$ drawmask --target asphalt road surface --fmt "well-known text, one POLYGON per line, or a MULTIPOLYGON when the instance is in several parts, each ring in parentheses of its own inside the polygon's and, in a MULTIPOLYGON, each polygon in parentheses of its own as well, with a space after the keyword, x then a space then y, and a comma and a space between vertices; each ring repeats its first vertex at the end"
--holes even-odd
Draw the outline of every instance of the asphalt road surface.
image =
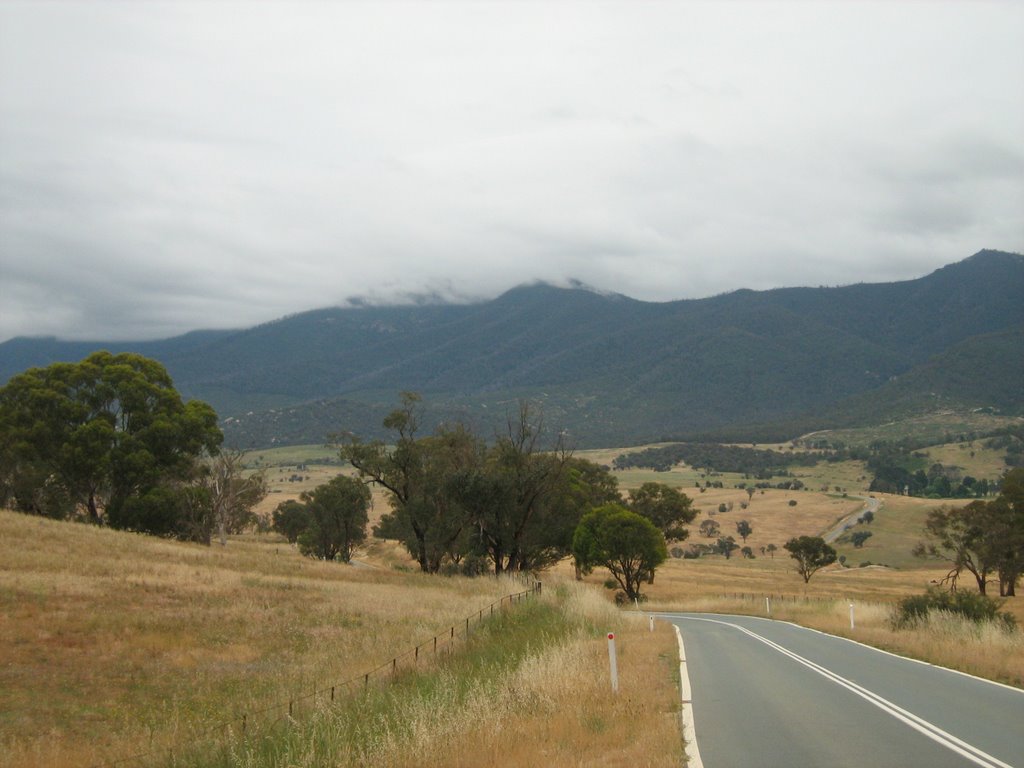
POLYGON ((881 501, 874 497, 853 497, 861 499, 864 503, 861 509, 844 517, 831 529, 822 536, 826 542, 831 544, 843 534, 857 525, 857 520, 866 512, 871 511, 876 517, 881 507, 881 501))
POLYGON ((752 617, 680 613, 661 616, 679 627, 684 643, 696 740, 704 768, 806 768, 850 766, 884 768, 961 768, 973 766, 1024 768, 1024 691, 1004 686, 888 654, 869 647, 787 623, 752 617))

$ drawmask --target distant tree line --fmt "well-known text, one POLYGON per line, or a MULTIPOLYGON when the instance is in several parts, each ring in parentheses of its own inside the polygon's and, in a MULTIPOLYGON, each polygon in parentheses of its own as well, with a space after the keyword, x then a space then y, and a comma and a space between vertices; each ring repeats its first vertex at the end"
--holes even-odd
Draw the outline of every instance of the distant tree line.
MULTIPOLYGON (((469 574, 538 571, 572 555, 581 573, 598 566, 607 567, 627 600, 639 598, 641 582, 653 580, 656 567, 666 558, 666 540, 682 541, 689 534, 685 526, 697 515, 688 496, 660 483, 647 483, 623 498, 609 469, 572 455, 558 435, 549 441, 540 412, 525 402, 507 420, 506 429, 488 442, 460 424, 442 423, 428 435, 421 434, 422 400, 416 393, 403 393, 400 405, 383 422, 395 437, 389 442, 365 442, 353 434, 338 437, 339 453, 356 470, 358 479, 345 478, 345 483, 375 484, 386 491, 390 509, 373 529, 374 536, 400 541, 425 573, 458 572, 469 574)), ((318 488, 311 497, 281 505, 275 514, 275 527, 301 546, 318 488)), ((363 519, 360 500, 350 495, 351 518, 363 519)))
POLYGON ((222 437, 213 408, 200 401, 183 402, 162 364, 139 355, 98 351, 77 363, 59 363, 29 370, 12 378, 0 391, 0 501, 18 511, 59 519, 77 519, 117 528, 209 544, 215 533, 223 543, 228 535, 252 522, 252 506, 265 496, 266 485, 262 475, 243 475, 240 454, 221 450, 222 437))
POLYGON ((1024 467, 1024 427, 1009 427, 992 432, 984 442, 985 447, 995 450, 1005 450, 1004 461, 1008 467, 1024 467))
POLYGON ((957 468, 944 466, 939 463, 928 464, 926 455, 916 451, 910 451, 903 445, 896 443, 875 443, 870 448, 865 463, 873 477, 868 491, 932 498, 984 498, 995 490, 986 478, 977 479, 969 475, 963 475, 957 468))
POLYGON ((712 443, 677 443, 619 455, 614 461, 614 467, 621 469, 636 467, 653 469, 657 471, 667 471, 680 462, 695 468, 709 471, 739 473, 755 478, 766 480, 776 475, 788 474, 787 468, 794 466, 813 466, 823 457, 819 454, 804 452, 785 452, 712 443))

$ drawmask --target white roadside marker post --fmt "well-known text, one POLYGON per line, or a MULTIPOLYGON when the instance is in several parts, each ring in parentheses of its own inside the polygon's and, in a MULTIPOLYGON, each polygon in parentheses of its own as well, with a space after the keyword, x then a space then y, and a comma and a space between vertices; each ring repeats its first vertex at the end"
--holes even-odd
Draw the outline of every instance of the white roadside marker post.
POLYGON ((610 668, 611 686, 614 694, 618 692, 618 681, 617 664, 614 633, 608 633, 608 647, 610 668))
POLYGON ((770 615, 771 610, 770 609, 770 600, 769 596, 766 596, 765 599, 766 609, 766 613, 770 615))
POLYGON ((850 629, 853 630, 855 629, 854 614, 854 603, 849 603, 850 619, 850 629))
POLYGON ((655 620, 653 615, 649 616, 649 626, 650 632, 654 633, 654 622, 655 620))

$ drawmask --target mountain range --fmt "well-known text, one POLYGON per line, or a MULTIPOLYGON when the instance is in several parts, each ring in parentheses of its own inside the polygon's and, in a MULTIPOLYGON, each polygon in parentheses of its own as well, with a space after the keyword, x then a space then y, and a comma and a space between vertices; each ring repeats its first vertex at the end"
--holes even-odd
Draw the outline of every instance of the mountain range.
POLYGON ((654 303, 589 290, 536 284, 518 287, 490 301, 465 305, 327 308, 301 313, 242 331, 197 331, 167 340, 134 343, 66 342, 51 338, 15 338, 0 345, 0 382, 27 368, 61 360, 76 360, 97 349, 140 352, 165 364, 183 395, 207 400, 221 415, 228 441, 243 448, 324 441, 328 434, 346 431, 379 436, 381 417, 397 403, 399 391, 421 392, 433 419, 460 419, 485 432, 500 427, 521 398, 539 403, 549 429, 566 432, 579 447, 726 434, 761 440, 794 436, 794 430, 845 426, 943 408, 990 408, 1006 413, 1024 413, 1024 255, 983 251, 916 280, 837 287, 740 290, 707 299, 654 303))

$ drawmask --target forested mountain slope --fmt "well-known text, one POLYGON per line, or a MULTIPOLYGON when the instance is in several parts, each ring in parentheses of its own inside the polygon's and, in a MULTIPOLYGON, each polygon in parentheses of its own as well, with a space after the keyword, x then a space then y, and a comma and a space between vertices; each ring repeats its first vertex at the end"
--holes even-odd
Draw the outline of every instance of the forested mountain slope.
POLYGON ((581 444, 635 442, 741 425, 796 419, 807 412, 827 421, 838 406, 846 420, 869 416, 891 404, 914 410, 941 399, 944 404, 1021 410, 1024 256, 984 251, 919 279, 895 283, 735 292, 707 299, 656 303, 540 284, 516 288, 491 301, 468 305, 327 308, 303 313, 242 331, 199 332, 168 340, 135 344, 71 343, 47 339, 15 339, 0 345, 0 380, 27 367, 62 359, 77 360, 93 349, 134 350, 163 361, 183 394, 208 400, 227 419, 228 435, 242 444, 319 441, 331 430, 370 431, 402 390, 420 391, 440 416, 464 418, 486 429, 501 421, 510 403, 523 396, 543 401, 551 427, 568 430, 581 444))

